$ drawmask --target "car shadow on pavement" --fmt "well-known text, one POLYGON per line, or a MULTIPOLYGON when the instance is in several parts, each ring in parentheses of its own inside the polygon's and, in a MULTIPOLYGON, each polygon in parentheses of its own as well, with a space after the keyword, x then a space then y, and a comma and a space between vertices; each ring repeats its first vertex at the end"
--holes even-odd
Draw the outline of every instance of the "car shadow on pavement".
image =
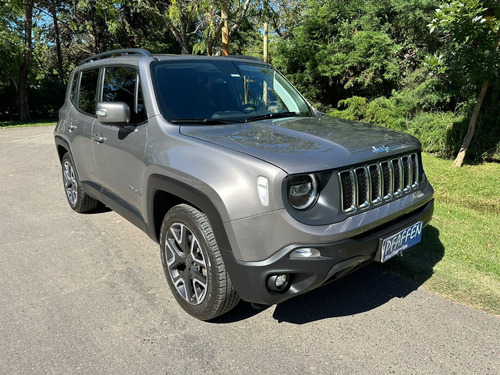
POLYGON ((110 212, 113 210, 102 203, 100 202, 99 202, 96 208, 90 211, 85 212, 82 214, 87 215, 92 215, 105 213, 110 212))
MULTIPOLYGON (((369 311, 383 305, 394 298, 404 298, 416 289, 432 276, 434 266, 444 257, 445 249, 439 239, 439 230, 432 226, 427 226, 424 230, 422 243, 409 250, 404 256, 392 259, 386 264, 373 263, 336 281, 323 286, 306 294, 295 297, 276 306, 273 316, 278 322, 287 322, 297 324, 302 324, 323 319, 353 315, 369 311)), ((253 309, 249 303, 242 302, 231 312, 213 321, 215 323, 229 323, 246 319, 263 311, 253 309)))

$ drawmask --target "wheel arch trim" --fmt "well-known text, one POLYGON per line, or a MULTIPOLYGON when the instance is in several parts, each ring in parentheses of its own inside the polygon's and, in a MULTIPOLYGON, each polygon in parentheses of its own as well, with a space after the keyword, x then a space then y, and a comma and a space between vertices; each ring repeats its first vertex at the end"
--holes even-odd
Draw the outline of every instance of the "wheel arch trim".
POLYGON ((55 140, 56 148, 60 163, 62 160, 62 158, 67 151, 71 154, 71 148, 69 142, 67 141, 62 137, 58 135, 55 135, 54 140, 55 140), (65 152, 61 152, 61 148, 65 150, 65 152))
MULTIPOLYGON (((149 225, 149 235, 154 241, 159 242, 161 223, 166 212, 172 207, 178 204, 185 203, 190 205, 204 213, 207 217, 210 223, 220 250, 231 251, 230 243, 224 227, 224 222, 221 213, 213 201, 206 194, 191 186, 167 176, 155 174, 149 177, 147 187, 147 217, 149 225), (164 194, 164 198, 171 199, 171 201, 164 202, 159 198, 158 194, 164 194), (158 208, 157 204, 166 204, 166 207, 158 208)), ((227 211, 225 215, 227 218, 227 211)))

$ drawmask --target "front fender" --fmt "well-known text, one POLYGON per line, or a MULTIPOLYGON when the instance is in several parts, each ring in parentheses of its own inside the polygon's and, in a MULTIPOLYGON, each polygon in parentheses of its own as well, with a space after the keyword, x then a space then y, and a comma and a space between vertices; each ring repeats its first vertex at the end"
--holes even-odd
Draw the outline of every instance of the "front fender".
POLYGON ((204 193, 184 183, 169 177, 162 175, 154 174, 149 177, 147 187, 147 201, 149 204, 147 216, 149 225, 149 236, 158 243, 159 241, 159 231, 164 214, 159 215, 158 212, 165 212, 168 210, 164 207, 155 207, 155 204, 160 203, 156 198, 159 192, 165 193, 170 200, 169 202, 161 202, 162 203, 168 205, 168 208, 180 203, 188 203, 204 213, 207 217, 211 225, 219 247, 227 251, 231 251, 231 247, 223 225, 223 221, 222 217, 227 217, 228 215, 224 207, 216 207, 215 203, 204 193))

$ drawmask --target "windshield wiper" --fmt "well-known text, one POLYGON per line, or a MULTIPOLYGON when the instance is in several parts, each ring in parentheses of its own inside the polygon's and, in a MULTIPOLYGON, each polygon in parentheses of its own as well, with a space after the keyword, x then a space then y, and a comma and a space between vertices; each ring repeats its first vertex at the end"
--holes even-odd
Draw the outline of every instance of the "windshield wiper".
POLYGON ((170 120, 171 123, 176 124, 198 124, 213 125, 228 124, 241 123, 241 121, 225 119, 216 119, 200 118, 196 118, 194 119, 174 119, 170 120))
POLYGON ((298 113, 294 112, 282 112, 278 113, 269 113, 262 115, 246 118, 245 123, 253 121, 257 121, 261 120, 278 118, 291 117, 296 117, 298 113))

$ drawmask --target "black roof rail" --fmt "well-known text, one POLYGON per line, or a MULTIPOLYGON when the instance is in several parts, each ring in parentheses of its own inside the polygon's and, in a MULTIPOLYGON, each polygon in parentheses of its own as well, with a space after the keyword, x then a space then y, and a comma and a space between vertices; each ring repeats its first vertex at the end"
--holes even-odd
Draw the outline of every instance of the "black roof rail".
POLYGON ((84 63, 96 60, 113 55, 119 54, 123 56, 124 55, 133 55, 152 56, 151 52, 147 50, 138 48, 131 48, 129 49, 123 49, 113 50, 97 54, 87 58, 81 61, 80 64, 84 64, 84 63))
POLYGON ((257 57, 248 55, 225 55, 227 56, 222 55, 222 57, 232 58, 241 59, 251 60, 256 61, 263 62, 263 60, 257 57))

